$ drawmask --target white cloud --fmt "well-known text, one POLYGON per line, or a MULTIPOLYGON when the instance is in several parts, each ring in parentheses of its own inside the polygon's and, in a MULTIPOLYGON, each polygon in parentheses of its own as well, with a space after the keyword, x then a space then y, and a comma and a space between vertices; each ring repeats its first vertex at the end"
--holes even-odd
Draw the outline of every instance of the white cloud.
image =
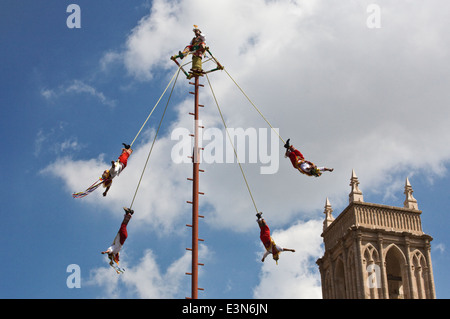
POLYGON ((81 149, 85 146, 81 143, 79 143, 78 138, 74 136, 69 137, 65 137, 62 142, 56 141, 61 134, 63 134, 64 130, 65 123, 59 122, 59 127, 55 127, 47 130, 40 129, 37 134, 34 141, 34 153, 35 157, 40 156, 43 150, 50 152, 57 156, 61 156, 69 152, 82 150, 81 149))
POLYGON ((42 128, 41 130, 39 130, 35 139, 34 151, 34 155, 37 156, 39 155, 42 149, 42 146, 45 142, 47 138, 43 132, 42 128))
POLYGON ((102 297, 105 298, 120 298, 120 291, 117 286, 119 282, 120 278, 119 276, 112 276, 112 271, 115 271, 109 267, 105 267, 101 268, 98 268, 90 271, 89 278, 85 283, 85 285, 90 286, 97 286, 103 288, 103 292, 102 297))
MULTIPOLYGON (((163 271, 157 262, 157 257, 152 250, 146 250, 143 254, 142 258, 133 266, 128 266, 127 262, 121 261, 121 267, 125 268, 125 272, 119 276, 115 276, 115 271, 108 266, 91 270, 87 282, 87 286, 97 286, 103 288, 102 297, 107 298, 131 298, 154 299, 184 298, 188 282, 185 273, 189 271, 191 266, 191 259, 190 252, 187 252, 173 262, 163 271)), ((208 254, 208 248, 204 245, 200 245, 200 252, 203 256, 208 254)), ((120 259, 127 260, 125 256, 120 259)))
POLYGON ((111 100, 107 99, 103 93, 98 91, 93 87, 83 82, 78 80, 74 80, 73 83, 65 88, 64 91, 68 93, 72 92, 79 93, 86 93, 95 97, 99 99, 101 103, 106 105, 113 106, 115 105, 115 102, 111 100))
POLYGON ((65 86, 60 86, 55 89, 42 89, 40 94, 48 100, 51 100, 66 94, 75 93, 82 94, 82 93, 90 95, 98 99, 101 103, 110 107, 114 107, 116 105, 116 101, 108 98, 103 93, 99 91, 91 85, 79 80, 73 80, 72 83, 65 86))
MULTIPOLYGON (((99 158, 87 160, 73 160, 69 157, 60 157, 55 161, 40 171, 40 174, 43 174, 60 178, 65 182, 65 188, 68 192, 70 194, 74 192, 83 191, 100 177, 102 173, 107 166, 103 162, 103 154, 98 157, 99 158)), ((86 201, 92 203, 96 202, 93 200, 89 200, 89 197, 86 197, 86 201)))
POLYGON ((60 146, 61 152, 63 152, 67 150, 80 150, 81 148, 81 147, 78 142, 78 139, 76 138, 69 138, 62 142, 60 146))
POLYGON ((45 97, 46 99, 50 99, 54 97, 56 95, 54 91, 49 89, 42 89, 41 91, 41 95, 45 97))
MULTIPOLYGON (((322 253, 321 242, 322 222, 318 220, 311 220, 307 222, 298 222, 285 230, 276 230, 271 234, 275 242, 282 247, 290 248, 297 250, 293 253, 289 252, 280 253, 280 257, 277 265, 270 255, 265 259, 260 276, 260 282, 253 292, 254 298, 283 299, 306 299, 321 298, 322 294, 321 292, 320 275, 315 263, 322 253)), ((268 219, 267 221, 270 228, 270 223, 268 219)))
POLYGON ((445 253, 446 247, 444 243, 438 243, 434 245, 433 246, 433 251, 436 251, 440 253, 441 254, 445 253))
POLYGON ((180 283, 185 276, 185 272, 188 270, 190 259, 190 255, 187 253, 183 255, 180 259, 176 261, 167 269, 166 273, 162 274, 152 252, 148 250, 136 266, 126 270, 126 276, 122 276, 125 283, 132 291, 136 291, 136 295, 140 298, 174 298, 177 294, 180 283))
POLYGON ((100 65, 101 69, 105 71, 106 70, 113 64, 118 63, 120 63, 123 58, 122 54, 112 51, 106 52, 103 56, 100 61, 100 65))

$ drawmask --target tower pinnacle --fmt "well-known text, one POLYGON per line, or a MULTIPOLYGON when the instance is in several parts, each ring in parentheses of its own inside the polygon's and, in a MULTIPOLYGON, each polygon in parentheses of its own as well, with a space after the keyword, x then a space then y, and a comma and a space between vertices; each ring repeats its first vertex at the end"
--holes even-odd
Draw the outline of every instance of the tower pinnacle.
POLYGON ((325 219, 323 223, 323 229, 325 232, 325 230, 334 220, 334 218, 331 213, 333 212, 333 210, 328 198, 327 196, 326 201, 324 213, 325 215, 325 219))
POLYGON ((355 173, 354 168, 352 171, 351 181, 350 186, 352 187, 351 192, 349 195, 349 203, 356 202, 356 201, 361 202, 363 202, 363 195, 361 191, 358 186, 359 184, 358 178, 355 173))
POLYGON ((418 207, 417 200, 412 196, 413 190, 408 178, 406 178, 404 194, 406 195, 406 198, 404 202, 404 207, 406 208, 418 210, 418 207))

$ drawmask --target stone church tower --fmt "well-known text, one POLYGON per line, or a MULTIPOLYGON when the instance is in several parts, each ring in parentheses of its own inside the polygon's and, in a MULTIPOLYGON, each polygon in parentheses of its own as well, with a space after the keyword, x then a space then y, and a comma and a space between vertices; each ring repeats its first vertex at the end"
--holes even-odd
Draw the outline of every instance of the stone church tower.
POLYGON ((430 251, 432 237, 422 232, 420 213, 416 199, 412 195, 413 191, 408 179, 406 179, 404 207, 396 207, 364 202, 358 179, 353 170, 350 185, 349 204, 335 220, 332 215, 332 208, 327 197, 324 213, 325 217, 322 236, 325 248, 324 256, 317 260, 321 276, 323 299, 432 299, 436 298, 430 251))

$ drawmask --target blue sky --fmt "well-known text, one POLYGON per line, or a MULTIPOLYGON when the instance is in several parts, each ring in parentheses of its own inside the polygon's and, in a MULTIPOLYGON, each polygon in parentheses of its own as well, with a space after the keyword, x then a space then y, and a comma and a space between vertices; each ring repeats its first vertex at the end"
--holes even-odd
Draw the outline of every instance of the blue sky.
MULTIPOLYGON (((447 208, 450 203, 449 177, 450 143, 449 115, 448 16, 450 5, 445 1, 377 1, 381 9, 380 29, 367 27, 367 6, 374 1, 349 1, 344 4, 327 1, 214 1, 214 8, 209 1, 57 1, 5 0, 0 5, 0 61, 1 136, 6 154, 1 176, 2 212, 0 298, 183 298, 190 295, 190 254, 184 249, 190 246, 190 205, 190 164, 175 164, 170 152, 177 142, 170 135, 177 129, 192 129, 190 84, 183 76, 179 78, 134 206, 136 212, 128 227, 129 237, 123 249, 122 263, 127 273, 118 277, 100 252, 108 247, 117 232, 123 215, 122 206, 129 206, 167 98, 166 94, 136 141, 127 169, 114 182, 109 195, 103 199, 100 189, 83 199, 72 199, 71 193, 89 187, 119 154, 122 142, 131 142, 177 69, 169 59, 192 39, 192 24, 201 26, 211 50, 284 138, 289 138, 315 163, 336 168, 316 180, 296 173, 284 157, 281 143, 271 154, 279 168, 275 174, 260 174, 261 162, 243 164, 258 209, 263 211, 278 244, 298 250, 295 254, 284 253, 277 267, 272 260, 259 261, 263 253, 253 205, 236 163, 201 164, 205 171, 201 181, 201 211, 206 218, 200 221, 201 263, 199 286, 205 288, 199 298, 321 298, 320 279, 315 261, 323 254, 321 235, 325 198, 330 198, 335 217, 347 206, 351 171, 355 169, 365 201, 403 207, 405 177, 409 178, 422 215, 423 230, 434 238, 431 251, 437 298, 449 298, 447 208), (81 28, 69 29, 66 24, 68 4, 75 3, 81 7, 81 28), (67 288, 67 265, 80 265, 81 288, 67 288)), ((229 127, 269 129, 224 71, 212 73, 210 78, 229 127)), ((204 127, 223 129, 205 78, 202 82, 204 127)))

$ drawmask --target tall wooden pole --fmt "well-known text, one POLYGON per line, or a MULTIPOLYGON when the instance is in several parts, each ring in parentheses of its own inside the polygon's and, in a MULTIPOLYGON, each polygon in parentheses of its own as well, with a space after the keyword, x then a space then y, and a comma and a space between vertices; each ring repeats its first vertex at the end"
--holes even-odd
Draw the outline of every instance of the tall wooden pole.
POLYGON ((185 248, 192 252, 192 272, 185 275, 191 275, 191 299, 198 299, 198 291, 204 289, 198 287, 198 266, 203 266, 204 264, 198 262, 198 255, 199 241, 204 241, 198 237, 199 229, 198 219, 205 217, 199 214, 199 195, 203 195, 205 194, 199 191, 199 173, 205 171, 199 168, 201 159, 200 152, 202 149, 199 144, 200 128, 204 128, 200 124, 199 108, 204 106, 199 104, 199 87, 203 87, 205 85, 199 84, 199 77, 211 72, 218 70, 222 70, 223 66, 214 58, 208 48, 206 49, 217 65, 217 68, 205 72, 201 68, 201 58, 194 64, 194 56, 193 59, 193 67, 188 74, 176 60, 179 56, 173 56, 171 58, 185 74, 188 79, 194 78, 194 83, 189 82, 189 84, 194 85, 195 91, 189 93, 193 94, 195 99, 194 108, 194 113, 189 113, 194 116, 194 134, 189 134, 194 137, 194 145, 192 157, 193 167, 193 177, 187 179, 193 182, 192 201, 187 202, 192 205, 192 225, 185 225, 192 228, 192 248, 185 248))
POLYGON ((199 116, 199 107, 204 105, 199 105, 199 87, 204 86, 199 83, 199 75, 195 75, 195 83, 189 82, 189 83, 195 86, 194 92, 189 92, 195 96, 194 113, 189 113, 194 116, 194 134, 191 135, 194 137, 194 146, 192 158, 193 166, 193 177, 187 179, 193 181, 192 196, 192 201, 188 201, 188 203, 192 204, 192 224, 186 226, 192 227, 192 248, 188 249, 188 250, 192 251, 192 269, 191 273, 185 273, 192 276, 191 290, 191 299, 198 299, 198 290, 204 290, 198 287, 198 265, 204 265, 198 262, 198 246, 199 241, 204 241, 198 237, 199 229, 198 223, 199 217, 204 217, 199 214, 199 194, 204 194, 199 191, 199 172, 204 171, 199 168, 200 162, 200 154, 201 148, 199 144, 199 131, 200 127, 199 116))
POLYGON ((200 160, 199 135, 199 78, 198 74, 195 78, 195 91, 194 95, 195 97, 194 120, 194 139, 193 170, 193 174, 192 215, 192 289, 192 299, 198 299, 198 241, 198 213, 199 203, 198 199, 199 195, 199 164, 200 160))

